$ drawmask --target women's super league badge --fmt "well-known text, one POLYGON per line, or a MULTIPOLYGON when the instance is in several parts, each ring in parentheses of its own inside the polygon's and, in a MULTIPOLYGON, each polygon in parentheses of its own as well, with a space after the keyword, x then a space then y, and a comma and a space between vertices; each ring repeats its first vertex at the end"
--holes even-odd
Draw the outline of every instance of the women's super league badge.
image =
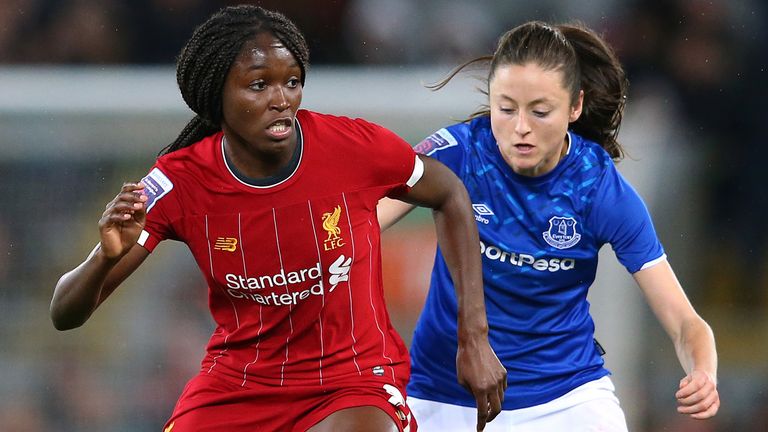
POLYGON ((425 139, 415 146, 413 150, 417 153, 429 156, 436 151, 451 147, 457 146, 458 142, 454 136, 446 129, 442 128, 425 139))
POLYGON ((581 234, 577 233, 576 230, 577 221, 571 217, 562 217, 554 216, 549 221, 549 229, 543 233, 544 240, 550 245, 558 249, 564 249, 569 248, 577 244, 581 238, 581 234))
POLYGON ((140 181, 146 186, 144 191, 148 198, 146 205, 146 211, 149 212, 156 202, 166 194, 173 188, 173 184, 164 173, 163 173, 157 168, 153 168, 148 175, 140 181))

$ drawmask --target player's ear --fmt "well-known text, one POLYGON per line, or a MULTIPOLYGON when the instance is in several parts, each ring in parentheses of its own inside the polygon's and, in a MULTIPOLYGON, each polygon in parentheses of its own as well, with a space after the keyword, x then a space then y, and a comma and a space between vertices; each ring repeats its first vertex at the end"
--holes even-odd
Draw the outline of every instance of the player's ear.
POLYGON ((571 107, 571 111, 569 117, 569 123, 575 122, 579 118, 581 114, 583 109, 584 91, 580 90, 578 96, 571 107))

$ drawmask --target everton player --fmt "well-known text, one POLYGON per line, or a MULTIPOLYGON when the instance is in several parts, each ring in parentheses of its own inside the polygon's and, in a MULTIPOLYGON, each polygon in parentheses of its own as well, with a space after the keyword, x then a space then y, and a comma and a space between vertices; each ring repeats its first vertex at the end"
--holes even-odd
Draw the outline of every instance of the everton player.
MULTIPOLYGON (((713 333, 687 299, 666 258, 644 203, 613 165, 624 153, 616 139, 627 90, 625 75, 614 53, 598 35, 583 26, 528 22, 502 35, 494 55, 463 64, 436 87, 441 88, 465 66, 477 61, 489 62, 488 108, 474 114, 469 121, 439 130, 415 148, 445 163, 462 179, 470 194, 478 224, 491 344, 509 373, 503 410, 487 431, 626 431, 627 426, 597 344, 593 339, 594 325, 586 298, 597 268, 598 250, 608 242, 623 265, 633 275, 651 308, 672 340, 685 374, 674 389, 679 412, 700 420, 715 416, 720 404, 716 384, 717 359, 713 333)), ((473 397, 455 382, 456 369, 449 355, 456 350, 457 301, 444 249, 439 246, 426 305, 417 324, 411 349, 412 374, 408 389, 408 402, 424 430, 465 431, 473 426, 473 397)), ((379 212, 382 227, 402 216, 411 206, 384 199, 379 212)))
POLYGON ((365 121, 299 110, 308 64, 307 44, 298 29, 284 16, 252 5, 224 8, 196 29, 178 58, 177 79, 184 100, 196 115, 175 141, 166 148, 141 183, 127 183, 107 207, 99 223, 100 243, 81 265, 61 277, 52 296, 51 315, 57 329, 79 327, 125 278, 132 274, 162 240, 180 240, 188 245, 208 284, 210 309, 217 326, 209 341, 200 372, 188 383, 165 427, 165 431, 416 431, 416 424, 406 403, 405 386, 409 378, 409 358, 404 344, 391 325, 383 300, 379 228, 375 205, 386 195, 433 208, 441 246, 456 286, 459 305, 459 351, 450 355, 459 368, 459 377, 475 396, 481 422, 492 419, 500 410, 507 374, 488 343, 479 257, 474 252, 478 239, 467 194, 459 179, 441 163, 416 154, 408 144, 388 130, 365 121))

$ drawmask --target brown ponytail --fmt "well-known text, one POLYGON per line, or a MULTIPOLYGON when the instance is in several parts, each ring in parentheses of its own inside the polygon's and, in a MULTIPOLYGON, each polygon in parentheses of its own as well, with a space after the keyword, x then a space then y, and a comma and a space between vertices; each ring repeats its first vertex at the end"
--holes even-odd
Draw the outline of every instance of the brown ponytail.
POLYGON ((617 139, 627 96, 628 82, 625 73, 614 52, 605 41, 591 30, 579 24, 564 24, 557 27, 575 49, 580 69, 580 82, 584 95, 583 109, 580 118, 570 126, 574 132, 598 143, 616 160, 623 158, 624 151, 617 139))

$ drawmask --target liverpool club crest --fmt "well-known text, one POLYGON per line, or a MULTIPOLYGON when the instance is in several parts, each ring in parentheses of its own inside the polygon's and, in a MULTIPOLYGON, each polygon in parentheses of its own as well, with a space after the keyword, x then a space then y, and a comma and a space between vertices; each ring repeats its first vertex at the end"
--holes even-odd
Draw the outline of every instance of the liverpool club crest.
POLYGON ((332 212, 323 213, 322 218, 323 223, 322 224, 323 229, 328 233, 328 237, 324 242, 324 250, 329 251, 344 245, 343 238, 340 238, 341 230, 338 226, 341 214, 341 210, 340 206, 336 206, 332 212))
POLYGON ((562 217, 554 216, 549 221, 549 229, 543 233, 544 240, 550 245, 558 249, 566 249, 571 247, 578 243, 581 238, 581 234, 576 231, 577 221, 571 217, 562 217))

